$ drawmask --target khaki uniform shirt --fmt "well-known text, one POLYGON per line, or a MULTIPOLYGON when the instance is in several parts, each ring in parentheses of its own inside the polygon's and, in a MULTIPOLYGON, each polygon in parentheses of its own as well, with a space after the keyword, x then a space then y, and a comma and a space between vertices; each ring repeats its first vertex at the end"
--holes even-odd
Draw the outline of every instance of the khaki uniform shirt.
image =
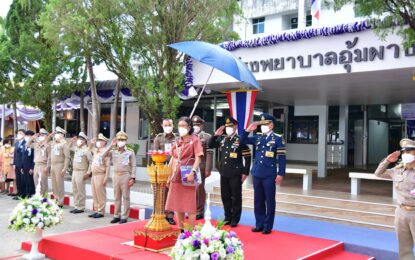
POLYGON ((166 151, 170 152, 173 144, 179 138, 178 134, 174 133, 169 134, 163 133, 161 133, 157 135, 154 140, 153 147, 154 150, 159 150, 166 151))
POLYGON ((72 146, 70 150, 74 151, 73 166, 73 170, 76 171, 89 171, 91 170, 92 156, 91 152, 87 145, 84 145, 80 147, 76 146, 72 146))
POLYGON ((201 142, 203 149, 204 156, 202 156, 202 159, 200 165, 201 170, 209 171, 209 173, 212 169, 213 163, 213 149, 209 148, 208 146, 209 142, 212 137, 211 135, 203 131, 202 131, 198 134, 195 135, 198 136, 201 142))
POLYGON ((46 165, 48 169, 51 166, 49 165, 50 161, 51 151, 50 144, 46 142, 38 142, 32 139, 32 140, 27 143, 27 147, 34 149, 34 163, 37 164, 41 164, 46 165))
POLYGON ((415 207, 415 169, 406 169, 403 164, 398 165, 391 169, 386 169, 390 164, 385 158, 379 165, 375 172, 375 176, 383 178, 392 179, 397 191, 397 200, 400 205, 412 206, 415 207))
POLYGON ((110 164, 110 159, 108 156, 104 156, 105 150, 106 149, 102 149, 100 152, 97 148, 93 148, 92 151, 93 157, 91 167, 91 171, 93 175, 96 174, 105 174, 105 179, 109 178, 108 177, 109 168, 110 164))
POLYGON ((136 159, 134 151, 127 148, 122 152, 118 149, 110 150, 109 153, 109 157, 111 158, 113 166, 114 166, 114 174, 127 172, 129 173, 131 178, 135 178, 136 170, 136 159))
POLYGON ((67 141, 65 140, 59 141, 59 142, 55 140, 50 143, 51 154, 50 157, 50 165, 57 163, 63 163, 64 165, 64 170, 66 170, 69 164, 70 156, 70 152, 67 141))

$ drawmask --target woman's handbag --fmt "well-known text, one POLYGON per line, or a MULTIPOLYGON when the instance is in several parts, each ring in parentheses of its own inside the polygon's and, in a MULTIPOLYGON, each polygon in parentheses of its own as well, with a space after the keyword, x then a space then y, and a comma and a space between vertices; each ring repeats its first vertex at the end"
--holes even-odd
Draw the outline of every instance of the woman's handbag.
POLYGON ((178 162, 180 166, 180 168, 181 182, 183 186, 191 186, 196 187, 202 183, 201 175, 199 166, 194 174, 194 180, 189 182, 188 178, 189 174, 191 174, 193 167, 193 162, 191 165, 190 162, 195 160, 194 158, 190 158, 186 163, 185 165, 181 165, 180 151, 178 147, 176 141, 176 146, 178 157, 178 162))

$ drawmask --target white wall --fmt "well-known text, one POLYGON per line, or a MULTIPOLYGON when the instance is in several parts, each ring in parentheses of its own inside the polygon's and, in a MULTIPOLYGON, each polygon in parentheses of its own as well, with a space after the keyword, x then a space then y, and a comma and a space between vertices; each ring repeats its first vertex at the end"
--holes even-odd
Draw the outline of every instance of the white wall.
POLYGON ((287 151, 286 156, 287 160, 303 161, 312 162, 317 162, 318 158, 318 145, 316 144, 306 144, 290 143, 286 143, 286 149, 287 151))

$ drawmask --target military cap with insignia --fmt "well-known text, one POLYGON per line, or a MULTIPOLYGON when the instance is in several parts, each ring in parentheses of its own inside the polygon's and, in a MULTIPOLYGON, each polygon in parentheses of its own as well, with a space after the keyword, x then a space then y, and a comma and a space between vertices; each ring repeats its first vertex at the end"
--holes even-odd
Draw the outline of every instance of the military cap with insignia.
POLYGON ((128 139, 128 135, 124 132, 123 131, 119 131, 116 135, 116 139, 119 140, 126 140, 128 139))
POLYGON ((225 126, 233 126, 238 124, 238 121, 232 117, 231 116, 227 116, 225 120, 225 126))
POLYGON ((410 139, 405 138, 401 140, 399 144, 400 144, 401 148, 401 151, 408 151, 415 150, 415 141, 414 141, 410 139))
POLYGON ((78 137, 85 139, 86 142, 88 140, 88 138, 84 132, 80 132, 78 135, 78 137))
POLYGON ((58 127, 60 126, 56 127, 55 132, 57 133, 66 134, 66 131, 60 127, 58 127))
POLYGON ((259 125, 264 125, 268 124, 272 122, 273 123, 275 122, 275 118, 273 116, 266 113, 264 113, 260 116, 261 118, 260 122, 259 120, 259 125))
POLYGON ((26 132, 25 130, 25 135, 28 135, 33 136, 35 133, 31 130, 27 130, 26 132))
POLYGON ((47 130, 43 128, 42 127, 39 131, 39 135, 40 134, 48 135, 49 134, 47 130))
POLYGON ((204 124, 205 121, 199 116, 196 115, 192 117, 193 126, 194 125, 200 125, 204 124))
POLYGON ((102 133, 99 133, 97 140, 99 140, 107 142, 108 141, 108 137, 107 139, 102 133))

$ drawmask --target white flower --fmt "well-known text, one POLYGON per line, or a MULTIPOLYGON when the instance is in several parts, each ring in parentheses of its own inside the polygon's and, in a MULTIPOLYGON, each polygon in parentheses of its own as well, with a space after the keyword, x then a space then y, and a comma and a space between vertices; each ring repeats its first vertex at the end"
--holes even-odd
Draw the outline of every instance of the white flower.
POLYGON ((35 217, 33 218, 31 218, 31 222, 34 224, 37 224, 39 222, 39 218, 35 217))
POLYGON ((43 228, 44 226, 45 225, 41 222, 37 224, 38 229, 39 228, 43 228))
POLYGON ((30 220, 28 218, 24 218, 23 221, 25 224, 29 224, 30 222, 30 220))
POLYGON ((201 253, 200 260, 210 260, 210 258, 209 254, 206 253, 203 253, 202 255, 201 253))

